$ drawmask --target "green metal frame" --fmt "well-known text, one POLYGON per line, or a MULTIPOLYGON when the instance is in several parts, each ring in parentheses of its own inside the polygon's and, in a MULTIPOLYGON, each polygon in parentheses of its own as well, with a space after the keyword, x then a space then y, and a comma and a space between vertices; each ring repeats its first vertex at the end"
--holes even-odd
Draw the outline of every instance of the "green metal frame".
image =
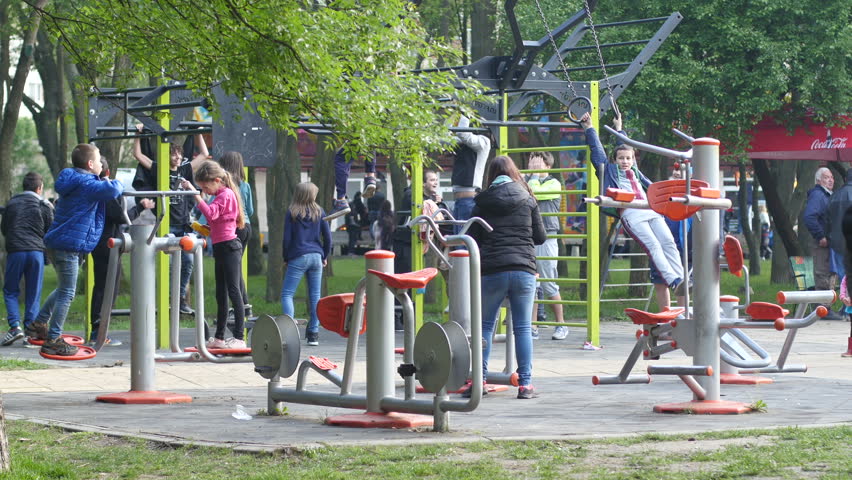
MULTIPOLYGON (((536 300, 537 304, 581 305, 586 307, 586 322, 557 323, 553 322, 533 322, 534 325, 563 325, 586 328, 588 341, 598 346, 600 342, 600 294, 599 290, 600 278, 600 214, 599 207, 595 205, 588 205, 587 212, 568 212, 546 213, 542 216, 586 217, 586 234, 551 234, 547 238, 566 239, 582 239, 585 243, 585 256, 568 256, 536 257, 541 260, 576 261, 586 261, 586 278, 569 278, 539 279, 543 281, 550 281, 562 284, 586 285, 586 300, 536 300)), ((597 195, 599 190, 599 183, 590 154, 588 146, 557 146, 510 148, 508 144, 508 127, 500 126, 499 133, 498 155, 506 155, 514 153, 545 152, 556 152, 576 150, 586 150, 586 168, 561 168, 542 170, 520 170, 524 173, 533 173, 548 172, 552 173, 585 172, 587 179, 585 190, 563 190, 547 192, 565 195, 583 195, 591 197, 597 195)), ((591 115, 593 126, 597 129, 599 121, 598 82, 590 82, 592 109, 591 115)), ((508 121, 508 95, 504 94, 501 103, 501 117, 504 122, 508 121)))

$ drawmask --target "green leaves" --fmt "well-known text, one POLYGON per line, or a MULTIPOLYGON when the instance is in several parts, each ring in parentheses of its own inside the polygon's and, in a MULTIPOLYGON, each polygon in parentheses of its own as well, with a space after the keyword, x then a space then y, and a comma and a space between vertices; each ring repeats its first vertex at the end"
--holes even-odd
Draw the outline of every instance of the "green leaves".
POLYGON ((475 98, 474 88, 456 89, 461 84, 453 73, 441 72, 414 75, 405 72, 421 65, 434 65, 438 59, 457 61, 459 51, 429 40, 406 0, 329 1, 325 4, 295 0, 271 0, 260 2, 245 0, 106 1, 75 0, 64 10, 57 5, 49 24, 79 61, 86 63, 92 73, 118 75, 127 79, 161 75, 188 82, 191 87, 210 98, 209 90, 219 82, 227 93, 242 97, 248 94, 273 127, 292 132, 300 115, 332 126, 340 138, 363 150, 379 149, 403 155, 438 147, 452 137, 443 124, 442 107, 435 98, 454 97, 467 104, 475 98), (112 71, 115 54, 127 54, 134 64, 128 71, 112 71))

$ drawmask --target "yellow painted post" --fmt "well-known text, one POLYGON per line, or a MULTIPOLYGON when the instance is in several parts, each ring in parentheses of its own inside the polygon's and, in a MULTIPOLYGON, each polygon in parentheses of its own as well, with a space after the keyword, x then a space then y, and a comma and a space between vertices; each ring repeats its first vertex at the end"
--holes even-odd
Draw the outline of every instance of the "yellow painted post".
MULTIPOLYGON (((423 175, 422 168, 423 162, 421 153, 417 153, 412 157, 410 165, 411 171, 410 179, 411 183, 411 220, 422 214, 423 200, 423 175)), ((411 271, 416 271, 424 268, 424 260, 422 248, 423 243, 421 242, 419 234, 420 230, 419 226, 415 226, 411 230, 412 239, 411 244, 411 271)), ((423 292, 416 290, 412 290, 411 294, 415 310, 415 328, 418 332, 424 321, 423 312, 423 292)))
MULTIPOLYGON (((600 208, 596 205, 588 205, 586 222, 587 244, 587 320, 587 340, 594 345, 600 344, 600 214, 600 208)), ((595 172, 595 168, 590 156, 590 152, 587 146, 586 160, 588 196, 596 196, 599 190, 599 180, 595 172)), ((593 125, 599 132, 599 82, 590 82, 590 96, 592 107, 591 117, 593 125)))
MULTIPOLYGON (((157 348, 165 348, 169 344, 169 257, 164 254, 156 255, 157 268, 156 291, 156 321, 158 330, 157 339, 157 348)), ((169 177, 170 173, 170 144, 162 139, 158 142, 156 179, 158 191, 168 191, 170 187, 169 177)), ((158 210, 163 216, 157 235, 161 237, 167 236, 170 231, 170 220, 169 199, 164 200, 156 199, 159 203, 158 210)), ((170 128, 170 115, 168 110, 161 110, 159 120, 160 125, 167 130, 170 128)), ((168 90, 158 100, 158 104, 167 104, 170 100, 170 94, 168 90)))

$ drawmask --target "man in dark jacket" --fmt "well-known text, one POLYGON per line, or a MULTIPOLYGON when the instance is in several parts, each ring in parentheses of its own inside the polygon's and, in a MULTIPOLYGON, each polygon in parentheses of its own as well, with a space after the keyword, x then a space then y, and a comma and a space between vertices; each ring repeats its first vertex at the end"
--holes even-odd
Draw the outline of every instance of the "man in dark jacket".
MULTIPOLYGON (((804 223, 816 243, 813 249, 813 257, 815 286, 816 290, 833 290, 833 277, 830 266, 829 215, 828 210, 834 184, 834 177, 828 168, 822 167, 815 173, 815 186, 808 191, 804 217, 804 223)), ((831 319, 836 315, 829 307, 829 314, 826 318, 831 319)))
POLYGON ((41 196, 43 192, 43 177, 35 172, 28 172, 23 179, 23 192, 12 197, 7 205, 0 223, 0 230, 4 236, 8 253, 5 274, 5 283, 3 289, 8 321, 10 329, 0 341, 0 345, 8 346, 24 336, 25 330, 28 335, 37 336, 32 326, 39 309, 45 260, 44 254, 45 248, 43 239, 53 220, 53 206, 41 196), (25 277, 26 289, 23 329, 21 327, 21 317, 19 309, 20 279, 25 277))

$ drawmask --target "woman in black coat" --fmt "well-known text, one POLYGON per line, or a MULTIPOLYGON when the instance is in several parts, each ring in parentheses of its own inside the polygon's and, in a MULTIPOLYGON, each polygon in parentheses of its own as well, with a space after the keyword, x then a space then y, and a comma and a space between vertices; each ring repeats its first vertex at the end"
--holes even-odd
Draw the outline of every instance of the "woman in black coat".
POLYGON ((524 399, 533 398, 537 395, 531 383, 532 351, 531 320, 536 284, 536 270, 535 245, 542 245, 546 239, 546 233, 536 200, 521 176, 513 161, 508 156, 498 156, 491 163, 484 182, 488 187, 476 196, 472 215, 480 217, 492 227, 494 231, 488 232, 474 224, 470 231, 471 236, 477 241, 481 255, 482 309, 482 335, 487 341, 483 357, 483 370, 486 375, 493 333, 500 306, 504 298, 509 297, 512 314, 519 389, 517 398, 524 399))

